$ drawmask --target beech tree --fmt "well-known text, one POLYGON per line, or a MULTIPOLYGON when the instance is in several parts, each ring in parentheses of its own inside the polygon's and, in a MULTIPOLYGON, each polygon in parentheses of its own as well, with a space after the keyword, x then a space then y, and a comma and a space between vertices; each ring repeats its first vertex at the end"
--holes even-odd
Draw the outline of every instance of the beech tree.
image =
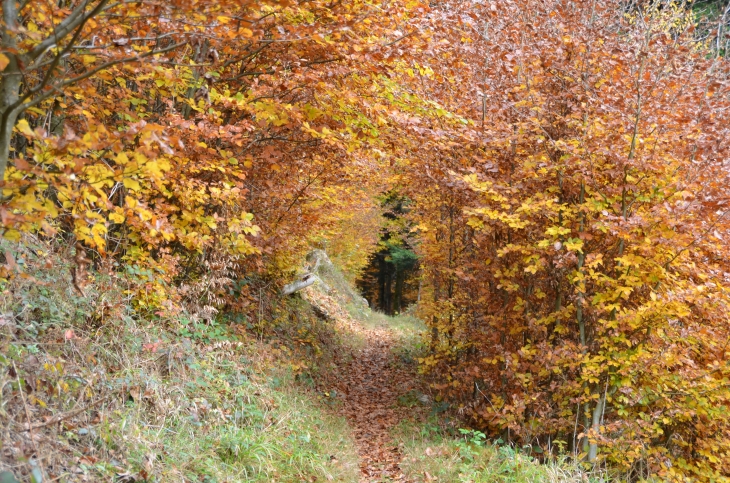
MULTIPOLYGON (((418 312, 428 326, 422 369, 432 375, 435 389, 490 435, 546 452, 563 446, 590 464, 607 462, 632 476, 717 481, 730 475, 729 356, 728 176, 730 96, 723 21, 711 29, 699 24, 685 4, 576 1, 433 2, 274 2, 191 0, 163 4, 82 0, 57 4, 32 1, 3 3, 1 167, 4 177, 0 216, 4 238, 20 241, 25 232, 74 241, 80 291, 87 259, 128 272, 131 298, 137 311, 174 314, 183 303, 209 319, 220 309, 255 316, 268 292, 274 297, 291 281, 307 251, 324 247, 356 276, 379 245, 378 195, 394 192, 410 201, 400 221, 417 256, 421 281, 418 312)), ((416 263, 412 253, 401 253, 401 269, 416 263)))
MULTIPOLYGON (((106 0, 83 0, 54 3, 33 1, 3 0, 3 17, 0 64, 0 180, 4 175, 10 153, 13 129, 19 116, 30 108, 63 94, 65 88, 90 77, 116 64, 137 61, 173 50, 183 44, 178 37, 181 32, 170 21, 177 3, 168 3, 164 8, 159 6, 144 10, 124 2, 110 2, 106 0)), ((46 125, 52 126, 55 122, 50 116, 46 125)))
POLYGON ((547 443, 558 441, 592 463, 606 459, 637 477, 689 478, 708 481, 728 476, 730 422, 727 417, 728 392, 727 247, 728 65, 715 48, 718 39, 696 36, 693 16, 681 4, 642 5, 628 10, 617 2, 565 2, 441 3, 429 21, 440 24, 434 47, 422 62, 435 72, 421 77, 423 99, 432 99, 467 119, 462 129, 447 129, 437 110, 413 123, 406 138, 415 140, 401 156, 420 160, 401 164, 416 210, 413 221, 421 233, 421 254, 427 282, 420 312, 431 328, 430 354, 421 362, 439 378, 438 390, 472 416, 476 425, 506 439, 547 449, 547 443))

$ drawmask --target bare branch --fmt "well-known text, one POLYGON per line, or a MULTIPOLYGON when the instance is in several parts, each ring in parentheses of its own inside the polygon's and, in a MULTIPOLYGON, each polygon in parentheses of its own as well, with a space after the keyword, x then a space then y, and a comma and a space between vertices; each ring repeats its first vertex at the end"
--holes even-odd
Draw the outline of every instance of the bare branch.
POLYGON ((181 42, 165 48, 145 53, 132 57, 127 57, 107 62, 78 76, 66 80, 56 85, 51 85, 51 90, 35 97, 33 100, 14 107, 20 111, 25 110, 38 104, 51 97, 55 94, 61 93, 61 89, 90 77, 101 71, 118 64, 138 61, 149 56, 161 54, 174 50, 184 45, 187 42, 181 42))
POLYGON ((51 79, 62 58, 67 55, 71 48, 76 42, 80 36, 84 26, 90 17, 87 17, 77 28, 73 36, 67 46, 59 53, 54 58, 40 83, 19 99, 18 103, 22 103, 36 93, 42 91, 51 79))
POLYGON ((91 2, 88 0, 84 0, 75 10, 58 25, 53 34, 38 44, 26 54, 33 61, 54 45, 58 45, 59 42, 78 27, 103 11, 109 0, 99 0, 98 4, 90 11, 86 13, 86 9, 91 2))

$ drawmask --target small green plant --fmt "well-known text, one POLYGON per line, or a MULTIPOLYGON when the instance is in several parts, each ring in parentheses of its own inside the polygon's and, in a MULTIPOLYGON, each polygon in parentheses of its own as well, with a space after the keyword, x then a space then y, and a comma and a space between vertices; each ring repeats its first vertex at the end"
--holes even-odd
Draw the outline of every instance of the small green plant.
POLYGON ((401 465, 407 479, 418 482, 437 481, 460 483, 533 483, 544 482, 559 483, 597 481, 590 479, 590 475, 583 471, 578 464, 564 459, 547 461, 544 465, 526 454, 531 448, 520 448, 505 444, 502 440, 490 441, 485 433, 478 430, 461 428, 452 435, 442 423, 442 419, 432 416, 424 423, 412 423, 399 426, 394 434, 395 439, 403 446, 404 459, 401 465), (422 478, 427 474, 427 479, 422 478))
POLYGON ((473 463, 480 452, 479 450, 485 446, 486 436, 482 431, 461 428, 458 432, 463 436, 456 443, 456 445, 459 450, 459 454, 468 462, 473 463))
POLYGON ((411 390, 403 394, 398 397, 398 404, 405 407, 412 408, 423 404, 419 398, 419 392, 416 390, 411 390))
POLYGON ((231 331, 228 326, 219 323, 212 319, 210 322, 195 322, 181 328, 178 332, 179 336, 195 340, 200 342, 207 343, 218 341, 235 340, 236 336, 231 331))
POLYGON ((479 447, 484 447, 486 440, 486 435, 482 432, 477 430, 469 429, 464 429, 462 428, 458 430, 463 436, 465 441, 479 447))

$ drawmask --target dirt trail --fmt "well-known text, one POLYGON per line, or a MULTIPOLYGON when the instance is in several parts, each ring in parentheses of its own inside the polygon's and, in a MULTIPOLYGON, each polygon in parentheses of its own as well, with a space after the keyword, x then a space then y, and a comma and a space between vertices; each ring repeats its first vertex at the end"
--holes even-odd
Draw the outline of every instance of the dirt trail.
POLYGON ((407 481, 399 467, 402 456, 397 446, 390 437, 390 431, 401 421, 407 418, 413 410, 398 404, 399 398, 416 388, 417 378, 411 369, 399 363, 392 350, 397 343, 397 337, 389 328, 365 328, 360 326, 349 328, 362 334, 366 342, 363 348, 353 351, 352 360, 341 369, 338 388, 344 399, 343 412, 353 430, 361 461, 361 483, 370 483, 388 481, 407 481))

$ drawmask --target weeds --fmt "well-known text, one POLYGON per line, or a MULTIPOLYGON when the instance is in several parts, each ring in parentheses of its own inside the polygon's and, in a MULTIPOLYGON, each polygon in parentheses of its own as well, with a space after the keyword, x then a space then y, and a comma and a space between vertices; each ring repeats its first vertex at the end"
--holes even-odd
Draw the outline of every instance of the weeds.
POLYGON ((407 422, 394 430, 394 438, 403 449, 404 457, 401 467, 410 481, 417 482, 491 483, 498 482, 510 483, 567 482, 596 482, 607 481, 604 475, 591 475, 580 468, 578 464, 569 461, 564 457, 554 461, 542 463, 520 449, 507 445, 489 442, 486 435, 479 431, 467 429, 455 429, 432 416, 426 423, 407 422))
MULTIPOLYGON (((133 311, 124 292, 125 282, 111 273, 97 273, 82 297, 71 287, 63 253, 39 243, 13 247, 27 275, 4 285, 0 315, 0 471, 9 470, 24 481, 136 481, 245 482, 359 481, 359 462, 350 429, 342 418, 333 415, 341 400, 327 380, 361 343, 356 327, 390 327, 400 338, 392 350, 393 362, 415 368, 423 349, 421 321, 410 316, 388 317, 357 305, 353 293, 338 294, 344 281, 331 266, 322 275, 332 290, 294 298, 272 311, 270 339, 248 337, 249 320, 228 313, 204 322, 183 312, 175 319, 161 319, 153 314, 143 317, 133 311), (64 269, 54 275, 42 269, 47 260, 64 269)), ((462 429, 449 418, 450 405, 434 401, 420 390, 410 390, 397 398, 397 404, 410 409, 416 420, 398 426, 392 436, 405 455, 400 467, 412 481, 472 482, 584 481, 585 474, 575 465, 562 460, 541 466, 526 450, 490 443, 482 432, 462 429)))
MULTIPOLYGON (((65 254, 39 242, 13 248, 27 275, 4 285, 0 321, 0 471, 8 470, 25 482, 38 475, 37 481, 137 481, 246 482, 357 481, 358 468, 357 456, 344 420, 330 414, 311 392, 295 382, 295 372, 282 363, 292 356, 280 343, 252 340, 232 325, 213 320, 202 322, 183 313, 175 320, 161 320, 155 316, 141 317, 130 308, 124 290, 124 279, 97 272, 81 297, 71 285, 64 261, 65 254), (52 274, 42 269, 46 261, 64 269, 52 274)), ((316 327, 307 326, 315 332, 297 334, 301 347, 311 347, 319 336, 316 327)))

